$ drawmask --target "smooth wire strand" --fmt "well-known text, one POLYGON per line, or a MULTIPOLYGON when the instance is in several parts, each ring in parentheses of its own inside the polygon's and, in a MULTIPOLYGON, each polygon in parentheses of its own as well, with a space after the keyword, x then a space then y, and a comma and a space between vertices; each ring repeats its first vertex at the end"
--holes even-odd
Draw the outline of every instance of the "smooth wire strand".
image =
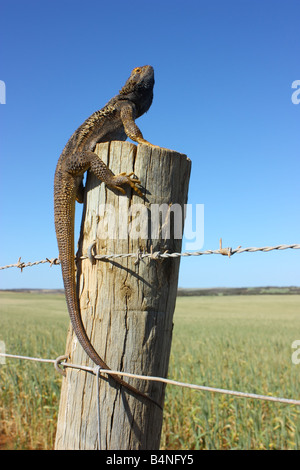
MULTIPOLYGON (((171 385, 203 391, 231 395, 244 398, 256 399, 300 406, 300 400, 283 398, 281 397, 276 397, 269 395, 263 395, 251 393, 248 393, 212 387, 186 383, 160 377, 154 377, 135 374, 124 372, 110 370, 101 368, 100 366, 92 367, 69 363, 56 360, 44 359, 22 356, 17 356, 9 354, 0 353, 0 356, 5 357, 24 359, 41 362, 58 363, 63 367, 67 367, 92 373, 98 377, 102 374, 116 375, 143 380, 160 382, 171 385)), ((63 358, 66 356, 59 356, 63 358)))

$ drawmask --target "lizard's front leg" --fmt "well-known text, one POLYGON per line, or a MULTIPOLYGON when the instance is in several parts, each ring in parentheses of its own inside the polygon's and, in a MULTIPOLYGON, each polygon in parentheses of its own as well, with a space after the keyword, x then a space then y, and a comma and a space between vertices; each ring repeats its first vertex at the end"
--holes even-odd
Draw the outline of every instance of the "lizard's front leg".
POLYGON ((132 140, 140 144, 145 144, 149 146, 158 148, 159 147, 153 144, 152 144, 143 138, 143 135, 139 128, 136 124, 134 118, 132 106, 128 104, 124 104, 121 109, 120 115, 124 128, 126 135, 132 140))

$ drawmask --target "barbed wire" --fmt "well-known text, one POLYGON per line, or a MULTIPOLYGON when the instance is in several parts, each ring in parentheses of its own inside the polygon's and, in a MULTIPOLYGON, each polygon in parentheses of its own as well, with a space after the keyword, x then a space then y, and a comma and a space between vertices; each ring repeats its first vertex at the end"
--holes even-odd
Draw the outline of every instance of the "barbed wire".
POLYGON ((149 381, 153 381, 197 390, 230 395, 243 398, 256 399, 300 406, 300 400, 284 398, 282 397, 276 397, 269 395, 265 395, 236 391, 195 384, 186 383, 160 377, 152 376, 148 376, 124 372, 105 369, 99 366, 91 367, 65 362, 68 356, 60 356, 55 359, 45 359, 4 353, 0 353, 0 357, 4 357, 48 363, 53 363, 57 371, 63 375, 65 374, 59 367, 76 369, 92 373, 97 377, 99 373, 104 374, 115 375, 149 381))
MULTIPOLYGON (((87 254, 80 257, 79 259, 88 259, 104 261, 108 261, 112 259, 125 258, 135 258, 136 263, 145 258, 158 259, 168 259, 173 258, 197 256, 218 254, 230 257, 236 254, 255 252, 268 252, 276 250, 296 249, 300 249, 300 244, 289 244, 291 245, 283 244, 274 246, 252 247, 243 248, 239 245, 235 250, 229 247, 225 248, 222 248, 222 238, 220 241, 220 248, 215 250, 196 251, 194 252, 169 253, 168 251, 163 252, 159 251, 153 252, 154 251, 147 252, 139 250, 137 253, 115 254, 108 254, 104 255, 98 254, 92 254, 92 250, 95 245, 95 240, 90 246, 87 254)), ((47 263, 51 266, 60 264, 59 258, 47 258, 43 260, 25 263, 21 261, 21 256, 17 263, 1 266, 0 270, 16 267, 22 270, 25 268, 47 263)))

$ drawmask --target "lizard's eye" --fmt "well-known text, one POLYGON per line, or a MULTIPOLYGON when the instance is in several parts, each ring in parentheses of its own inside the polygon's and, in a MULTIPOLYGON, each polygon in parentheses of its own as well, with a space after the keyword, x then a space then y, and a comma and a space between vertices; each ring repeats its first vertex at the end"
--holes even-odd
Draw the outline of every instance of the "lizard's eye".
POLYGON ((135 73, 141 73, 141 69, 142 68, 138 67, 133 70, 135 73))

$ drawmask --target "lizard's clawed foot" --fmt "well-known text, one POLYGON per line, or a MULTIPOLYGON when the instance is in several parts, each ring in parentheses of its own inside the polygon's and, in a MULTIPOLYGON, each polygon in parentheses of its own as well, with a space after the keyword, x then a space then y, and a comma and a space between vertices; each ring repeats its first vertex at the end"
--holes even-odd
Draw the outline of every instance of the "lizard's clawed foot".
POLYGON ((141 184, 140 180, 134 175, 134 172, 127 174, 124 172, 118 175, 114 176, 113 179, 111 186, 119 191, 123 194, 127 194, 122 186, 126 184, 127 184, 141 197, 143 197, 143 195, 139 188, 135 185, 140 184, 141 184))
POLYGON ((137 141, 139 144, 143 144, 149 146, 153 148, 156 148, 161 150, 172 151, 172 150, 162 147, 153 144, 144 139, 140 139, 137 141))
POLYGON ((153 144, 146 140, 142 138, 139 138, 137 141, 138 144, 143 144, 149 146, 153 148, 161 148, 158 146, 153 144))

